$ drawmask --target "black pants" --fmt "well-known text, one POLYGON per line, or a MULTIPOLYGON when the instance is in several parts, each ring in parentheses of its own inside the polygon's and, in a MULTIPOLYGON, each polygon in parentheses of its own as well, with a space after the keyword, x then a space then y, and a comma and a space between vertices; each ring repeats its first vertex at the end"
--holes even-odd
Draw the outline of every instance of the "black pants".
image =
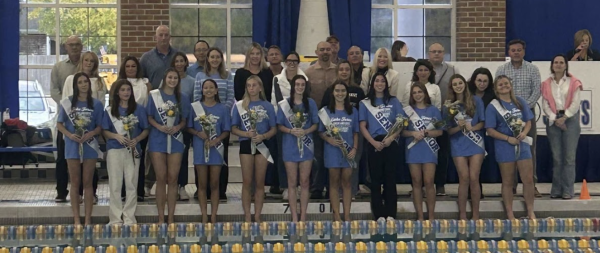
MULTIPOLYGON (((396 142, 392 142, 389 147, 385 148, 381 151, 377 151, 371 144, 367 145, 369 160, 368 159, 371 182, 371 209, 375 219, 391 217, 396 218, 397 208, 396 174, 397 159, 389 159, 395 157, 399 151, 399 147, 396 142), (380 189, 383 183, 383 197, 380 189)), ((379 141, 383 140, 384 136, 377 136, 374 140, 379 141)))
POLYGON ((450 143, 449 136, 446 131, 443 131, 443 134, 436 139, 441 149, 438 151, 438 163, 436 167, 435 176, 434 180, 436 187, 442 187, 446 184, 449 159, 450 149, 450 143))
MULTIPOLYGON (((69 178, 68 167, 67 162, 65 158, 65 142, 63 138, 63 134, 59 131, 57 134, 57 154, 55 175, 57 182, 56 189, 58 195, 68 195, 68 186, 69 178)), ((93 189, 95 195, 97 190, 98 184, 98 173, 97 169, 94 169, 93 184, 93 189)), ((80 184, 79 191, 79 195, 83 195, 83 184, 80 184)), ((83 173, 80 181, 83 182, 83 173)))
POLYGON ((192 140, 192 135, 186 131, 182 131, 183 137, 184 149, 182 154, 182 158, 178 177, 178 183, 179 187, 182 187, 188 184, 188 178, 189 154, 189 150, 191 146, 192 140))

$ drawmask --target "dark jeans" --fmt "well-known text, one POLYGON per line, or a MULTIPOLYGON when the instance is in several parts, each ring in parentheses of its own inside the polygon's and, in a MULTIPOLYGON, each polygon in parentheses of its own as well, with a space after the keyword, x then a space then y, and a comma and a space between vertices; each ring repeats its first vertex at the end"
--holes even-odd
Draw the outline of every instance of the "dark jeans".
POLYGON ((323 150, 324 145, 324 141, 318 135, 313 135, 314 145, 314 158, 311 171, 311 178, 310 192, 322 193, 325 187, 328 186, 328 173, 329 175, 328 169, 324 167, 324 161, 323 157, 324 149, 323 150))
POLYGON ((278 131, 276 135, 277 141, 277 154, 276 158, 277 158, 276 162, 277 170, 276 169, 277 175, 274 175, 276 179, 278 182, 278 186, 282 189, 287 189, 288 187, 287 177, 287 173, 283 159, 282 144, 283 133, 279 131, 278 131))
MULTIPOLYGON (((61 132, 57 132, 57 154, 55 175, 57 182, 56 189, 58 195, 68 195, 68 186, 69 178, 68 167, 67 162, 65 158, 65 142, 63 138, 63 134, 61 132)), ((93 179, 93 190, 95 195, 98 187, 98 182, 99 178, 97 169, 95 169, 93 179)), ((79 191, 79 195, 83 195, 83 184, 80 184, 79 191)), ((83 173, 82 175, 81 182, 83 182, 83 173)))
POLYGON ((184 150, 183 150, 179 173, 178 178, 178 183, 179 187, 183 187, 188 184, 188 178, 189 154, 189 150, 191 146, 192 140, 192 134, 191 134, 186 131, 182 131, 183 135, 184 150))
MULTIPOLYGON (((375 220, 381 217, 385 218, 390 217, 396 218, 397 208, 396 174, 397 159, 389 159, 397 156, 399 150, 399 146, 394 140, 389 147, 385 148, 381 151, 377 151, 370 143, 367 147, 369 159, 369 170, 371 178, 371 209, 375 220), (381 191, 381 185, 383 185, 383 195, 381 191)), ((384 135, 373 138, 377 141, 383 140, 384 135)))
POLYGON ((443 134, 436 139, 441 149, 438 151, 438 163, 436 167, 435 176, 434 180, 436 187, 443 187, 447 181, 447 175, 449 159, 450 149, 450 143, 449 136, 446 131, 443 131, 443 134))

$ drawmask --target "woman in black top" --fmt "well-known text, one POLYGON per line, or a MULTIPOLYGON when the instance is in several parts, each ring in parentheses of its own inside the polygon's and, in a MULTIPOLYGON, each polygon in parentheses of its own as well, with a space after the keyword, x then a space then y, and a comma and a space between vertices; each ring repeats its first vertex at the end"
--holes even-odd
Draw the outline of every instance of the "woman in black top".
POLYGON ((246 81, 251 75, 256 75, 260 78, 264 85, 264 91, 267 101, 271 101, 272 84, 273 78, 273 74, 268 67, 265 58, 264 52, 261 46, 257 43, 252 43, 251 47, 247 50, 245 55, 246 59, 243 68, 237 70, 234 79, 234 92, 236 101, 241 101, 245 92, 246 81))
MULTIPOLYGON (((359 102, 365 98, 364 92, 360 86, 354 82, 353 72, 351 66, 349 62, 344 60, 338 64, 337 68, 337 81, 340 81, 348 85, 348 92, 350 100, 351 105, 358 110, 359 102)), ((322 99, 321 106, 324 107, 328 106, 330 102, 330 95, 333 91, 333 86, 329 86, 326 90, 322 99)))
POLYGON ((468 82, 468 87, 470 92, 475 95, 479 97, 483 100, 485 107, 495 98, 495 94, 493 88, 493 77, 489 69, 481 67, 475 70, 472 75, 468 82))
POLYGON ((587 29, 583 29, 576 32, 574 36, 574 43, 575 49, 571 50, 567 53, 566 59, 572 61, 600 61, 600 51, 591 48, 592 42, 592 38, 591 34, 587 29))

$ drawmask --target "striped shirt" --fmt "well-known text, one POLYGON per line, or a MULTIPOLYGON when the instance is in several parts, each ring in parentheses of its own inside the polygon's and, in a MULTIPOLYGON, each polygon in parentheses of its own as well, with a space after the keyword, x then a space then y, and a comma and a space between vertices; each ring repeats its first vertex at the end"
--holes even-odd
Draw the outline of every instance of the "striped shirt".
POLYGON ((217 83, 220 102, 226 105, 228 109, 231 109, 235 101, 234 86, 233 77, 228 70, 228 75, 227 79, 222 79, 219 73, 212 74, 207 77, 206 72, 199 72, 196 76, 193 94, 192 102, 200 101, 202 92, 202 83, 207 79, 213 79, 217 83))
POLYGON ((506 75, 511 79, 512 86, 516 96, 524 98, 532 109, 534 107, 541 95, 541 78, 539 70, 537 67, 529 62, 523 60, 521 67, 515 68, 511 62, 505 63, 498 68, 495 76, 506 75))

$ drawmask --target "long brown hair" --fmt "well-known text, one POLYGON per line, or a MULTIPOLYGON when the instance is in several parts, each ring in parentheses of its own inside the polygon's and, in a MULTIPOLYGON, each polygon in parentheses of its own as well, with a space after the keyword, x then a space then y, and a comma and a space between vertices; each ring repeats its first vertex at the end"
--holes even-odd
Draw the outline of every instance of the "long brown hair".
POLYGON ((127 116, 133 114, 137 108, 137 104, 135 100, 134 92, 132 84, 126 79, 119 79, 113 83, 114 91, 113 88, 112 98, 110 103, 111 109, 110 114, 116 118, 120 117, 119 109, 120 100, 119 91, 122 86, 127 85, 131 88, 131 93, 130 97, 128 101, 128 107, 126 112, 127 116))
POLYGON ((462 98, 460 102, 465 106, 465 110, 467 115, 471 117, 473 117, 475 113, 475 105, 472 94, 470 92, 465 79, 462 75, 458 74, 455 74, 450 77, 450 81, 448 84, 448 98, 446 98, 452 102, 456 102, 458 96, 454 91, 452 83, 454 79, 458 79, 462 80, 465 86, 462 98))
MULTIPOLYGON (((180 76, 178 71, 174 68, 171 67, 166 70, 162 81, 163 85, 162 84, 161 90, 165 91, 164 90, 167 86, 166 80, 167 80, 168 73, 172 72, 176 73, 178 77, 178 81, 177 85, 174 90, 174 94, 176 98, 178 107, 179 106, 181 106, 181 93, 180 95, 181 89, 181 76, 180 76)), ((181 115, 181 111, 180 109, 180 113, 181 115)))
POLYGON ((94 105, 92 96, 91 83, 89 76, 83 72, 79 72, 74 75, 72 86, 73 92, 73 94, 71 100, 71 105, 73 110, 75 108, 77 103, 79 94, 80 92, 77 83, 78 83, 78 79, 83 76, 87 79, 88 83, 88 90, 86 98, 87 102, 87 108, 90 109, 94 109, 94 105))
POLYGON ((511 85, 510 96, 511 102, 513 102, 519 110, 523 111, 523 106, 516 97, 513 86, 512 81, 508 76, 504 75, 499 75, 494 81, 494 91, 497 98, 499 97, 497 91, 497 86, 500 80, 504 79, 508 80, 509 84, 511 85))
POLYGON ((416 101, 413 97, 412 92, 414 88, 420 88, 423 92, 425 97, 424 98, 424 103, 428 105, 431 105, 431 99, 425 86, 425 85, 422 84, 418 82, 413 82, 411 86, 409 91, 410 93, 409 105, 411 106, 415 106, 416 105, 416 101))

